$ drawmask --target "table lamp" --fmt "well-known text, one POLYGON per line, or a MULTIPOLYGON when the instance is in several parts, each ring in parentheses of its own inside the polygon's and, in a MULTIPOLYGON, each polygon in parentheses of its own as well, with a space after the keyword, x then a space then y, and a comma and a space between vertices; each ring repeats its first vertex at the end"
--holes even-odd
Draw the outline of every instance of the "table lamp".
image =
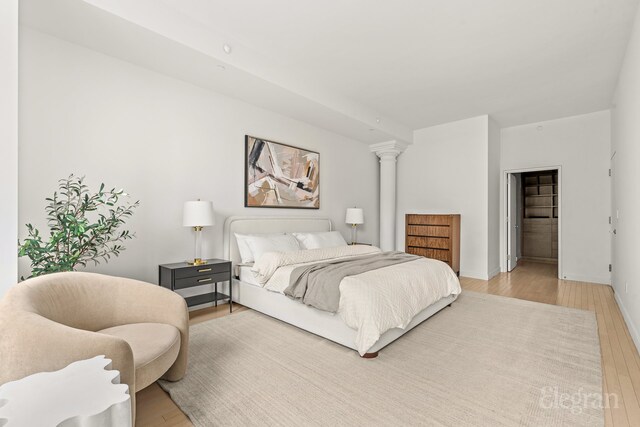
POLYGON ((352 245, 356 244, 357 240, 357 224, 364 224, 364 216, 362 208, 348 208, 346 212, 346 218, 345 222, 352 225, 351 238, 351 243, 352 245))
POLYGON ((192 227, 195 232, 195 256, 193 261, 187 262, 192 265, 201 265, 206 263, 202 259, 201 253, 202 249, 202 231, 203 227, 215 225, 215 220, 213 206, 212 202, 208 201, 202 201, 198 199, 197 201, 188 201, 184 203, 183 218, 183 226, 188 227, 192 227))

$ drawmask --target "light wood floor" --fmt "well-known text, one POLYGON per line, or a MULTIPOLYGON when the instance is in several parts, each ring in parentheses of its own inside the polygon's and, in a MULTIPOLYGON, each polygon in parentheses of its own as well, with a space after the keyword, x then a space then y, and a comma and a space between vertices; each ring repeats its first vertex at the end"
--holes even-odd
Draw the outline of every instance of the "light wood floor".
MULTIPOLYGON (((640 358, 609 286, 562 280, 557 280, 556 265, 531 262, 520 262, 517 268, 511 273, 502 273, 488 281, 465 278, 461 278, 463 289, 594 311, 596 313, 601 344, 602 364, 604 377, 603 386, 604 394, 610 396, 610 408, 605 408, 605 425, 610 426, 640 426, 640 358)), ((158 426, 192 426, 189 420, 157 384, 154 384, 137 393, 137 427, 158 426)), ((191 324, 223 316, 228 315, 228 306, 224 306, 191 312, 191 324)), ((234 313, 246 309, 238 305, 234 313)))
MULTIPOLYGON (((170 398, 168 394, 156 383, 136 393, 136 427, 153 427, 157 426, 166 427, 189 427, 193 426, 189 419, 170 398)), ((223 304, 219 306, 190 312, 190 325, 225 316, 231 315, 248 309, 234 303, 233 313, 229 314, 229 308, 227 304, 223 304)))

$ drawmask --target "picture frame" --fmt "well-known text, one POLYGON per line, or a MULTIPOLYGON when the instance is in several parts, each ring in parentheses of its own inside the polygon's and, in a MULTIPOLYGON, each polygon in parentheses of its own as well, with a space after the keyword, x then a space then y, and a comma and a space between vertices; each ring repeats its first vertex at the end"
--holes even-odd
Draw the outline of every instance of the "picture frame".
POLYGON ((244 195, 245 207, 279 208, 294 209, 320 209, 320 153, 299 147, 245 134, 245 180, 244 195))

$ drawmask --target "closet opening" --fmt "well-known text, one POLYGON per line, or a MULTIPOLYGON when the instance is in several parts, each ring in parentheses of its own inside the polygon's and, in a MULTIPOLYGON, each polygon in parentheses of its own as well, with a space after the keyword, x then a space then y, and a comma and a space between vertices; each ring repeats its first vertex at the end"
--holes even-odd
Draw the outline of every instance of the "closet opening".
POLYGON ((560 206, 560 168, 541 169, 534 170, 512 171, 507 172, 507 271, 513 271, 518 265, 537 266, 555 276, 560 277, 560 220, 561 211, 560 206), (543 267, 538 264, 548 264, 543 267))

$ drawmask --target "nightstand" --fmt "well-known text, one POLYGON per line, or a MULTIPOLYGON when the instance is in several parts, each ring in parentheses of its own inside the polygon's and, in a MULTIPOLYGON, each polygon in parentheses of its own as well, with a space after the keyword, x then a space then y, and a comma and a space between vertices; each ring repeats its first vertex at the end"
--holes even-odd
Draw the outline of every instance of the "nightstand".
POLYGON ((185 299, 189 307, 212 302, 217 306, 218 301, 228 299, 230 312, 232 312, 232 272, 231 261, 216 259, 210 259, 201 265, 191 265, 185 262, 169 264, 164 264, 159 266, 159 285, 174 291, 181 289, 185 289, 208 284, 214 284, 214 291, 187 297, 185 299), (218 292, 218 282, 229 282, 229 295, 218 292))

